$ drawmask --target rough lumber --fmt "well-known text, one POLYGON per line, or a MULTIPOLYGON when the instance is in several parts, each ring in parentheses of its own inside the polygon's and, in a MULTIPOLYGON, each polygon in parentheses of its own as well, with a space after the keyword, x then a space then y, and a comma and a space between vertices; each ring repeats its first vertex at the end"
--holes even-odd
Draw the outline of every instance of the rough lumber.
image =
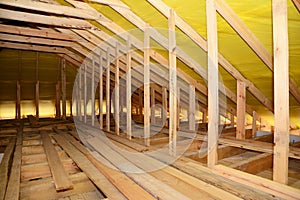
POLYGON ((192 85, 190 85, 189 88, 189 111, 188 115, 189 119, 188 118, 189 124, 189 130, 195 131, 195 115, 196 109, 195 102, 196 104, 195 93, 195 87, 192 85))
POLYGON ((274 137, 275 147, 274 145, 273 174, 273 180, 282 183, 287 184, 288 180, 288 168, 289 146, 289 127, 290 123, 289 118, 289 99, 289 57, 288 34, 287 0, 272 0, 272 13, 273 31, 274 65, 274 122, 275 126, 274 137))
POLYGON ((62 94, 62 119, 65 120, 66 120, 66 94, 67 96, 66 91, 67 93, 66 88, 66 63, 65 59, 61 59, 61 86, 62 90, 60 91, 62 91, 61 96, 62 94))
POLYGON ((66 172, 62 163, 55 148, 54 147, 49 136, 45 131, 41 133, 43 145, 47 158, 49 164, 50 170, 52 174, 55 185, 57 191, 65 190, 74 188, 72 183, 69 179, 67 172, 66 172))
POLYGON ((89 29, 92 27, 91 26, 87 21, 79 19, 74 19, 59 17, 42 15, 40 14, 35 14, 10 10, 2 9, 1 7, 0 12, 0 18, 9 20, 13 20, 25 22, 35 23, 53 26, 56 26, 70 28, 85 29, 89 29))
POLYGON ((73 146, 71 144, 64 140, 62 136, 58 135, 54 135, 53 137, 57 142, 67 153, 76 163, 87 175, 94 183, 108 198, 113 199, 125 199, 125 197, 119 192, 115 186, 110 183, 103 174, 99 172, 97 168, 79 151, 73 146))
POLYGON ((150 108, 150 33, 149 24, 146 24, 144 28, 144 75, 144 142, 146 146, 150 146, 150 113, 151 115, 150 108))
POLYGON ((149 150, 149 147, 146 147, 133 141, 130 141, 124 138, 120 137, 110 134, 106 134, 108 138, 112 139, 113 140, 121 143, 125 145, 134 149, 139 152, 144 152, 149 150))
POLYGON ((132 106, 131 98, 132 86, 131 82, 132 74, 131 75, 132 69, 132 64, 131 39, 129 36, 127 41, 126 48, 127 46, 126 60, 126 132, 128 139, 131 139, 132 135, 131 136, 132 128, 132 110, 131 106, 132 106))
POLYGON ((267 153, 263 153, 245 160, 243 160, 239 162, 234 163, 231 165, 229 167, 243 171, 248 173, 255 174, 259 173, 260 172, 271 168, 273 163, 273 158, 272 154, 267 153))
POLYGON ((21 165, 22 147, 23 127, 23 123, 21 120, 17 136, 16 144, 11 168, 11 173, 9 178, 5 196, 5 199, 14 200, 18 200, 19 198, 20 185, 21 165))
POLYGON ((95 91, 95 61, 96 60, 92 59, 92 70, 91 77, 92 75, 91 80, 91 89, 90 93, 91 99, 91 114, 92 126, 96 125, 95 124, 95 114, 96 116, 95 109, 95 94, 96 96, 95 91))
POLYGON ((104 124, 103 119, 103 55, 100 51, 99 60, 99 119, 100 129, 103 129, 103 122, 104 124))
POLYGON ((236 138, 242 140, 246 139, 245 124, 246 104, 246 87, 244 82, 238 80, 237 83, 237 121, 236 134, 236 138))
POLYGON ((277 196, 284 199, 289 199, 293 200, 296 199, 300 199, 300 190, 298 189, 293 188, 289 186, 279 183, 263 178, 250 174, 233 169, 220 165, 218 165, 214 167, 214 173, 215 173, 222 176, 234 181, 247 185, 260 190, 277 196))
POLYGON ((120 47, 119 43, 117 43, 115 49, 116 52, 114 53, 116 54, 115 61, 115 66, 116 70, 115 75, 115 86, 114 90, 115 100, 114 98, 115 104, 114 112, 115 124, 115 131, 118 136, 120 133, 120 127, 119 129, 120 123, 120 66, 119 49, 120 47))
POLYGON ((3 5, 11 6, 21 8, 37 11, 42 12, 59 15, 70 17, 80 18, 93 20, 97 19, 101 19, 101 14, 99 13, 93 12, 88 10, 61 5, 58 5, 47 3, 37 1, 29 0, 16 0, 18 1, 12 0, 7 0, 5 1, 1 1, 0 4, 3 5))
POLYGON ((207 163, 209 167, 213 167, 217 162, 218 158, 217 154, 217 150, 219 127, 219 91, 218 84, 219 80, 218 73, 218 52, 217 31, 217 27, 215 1, 213 0, 206 0, 206 9, 207 31, 208 39, 207 37, 208 59, 208 113, 209 118, 208 125, 208 163, 207 163))
POLYGON ((111 69, 110 64, 111 66, 110 59, 110 49, 108 46, 106 54, 106 131, 110 131, 110 118, 111 110, 110 87, 110 71, 111 69))
POLYGON ((13 156, 14 148, 15 148, 16 138, 11 138, 9 141, 9 142, 5 149, 4 155, 1 161, 0 168, 0 178, 1 176, 0 183, 0 199, 3 200, 5 195, 7 185, 8 181, 9 174, 10 168, 10 164, 12 160, 13 156))
POLYGON ((177 66, 176 61, 177 49, 176 42, 175 21, 175 16, 174 10, 170 9, 170 12, 168 20, 169 24, 169 44, 168 48, 169 56, 169 88, 170 92, 169 93, 169 154, 175 156, 176 156, 177 131, 177 125, 178 121, 177 119, 178 115, 177 110, 178 109, 177 104, 177 100, 179 99, 178 95, 177 84, 177 66))

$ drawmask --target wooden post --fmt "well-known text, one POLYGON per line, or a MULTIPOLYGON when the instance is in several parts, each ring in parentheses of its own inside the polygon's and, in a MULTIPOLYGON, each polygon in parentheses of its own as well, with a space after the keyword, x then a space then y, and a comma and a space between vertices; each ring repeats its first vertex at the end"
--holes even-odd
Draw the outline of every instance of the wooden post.
POLYGON ((206 123, 207 121, 207 111, 205 108, 202 113, 202 123, 206 123))
POLYGON ((84 63, 84 123, 87 123, 87 65, 88 64, 84 63))
POLYGON ((288 30, 287 7, 287 0, 272 0, 273 24, 273 32, 274 64, 274 111, 275 117, 274 122, 275 126, 274 137, 275 144, 274 148, 273 171, 273 180, 280 183, 287 184, 288 180, 288 165, 289 143, 289 60, 288 37, 288 30))
POLYGON ((246 104, 246 92, 245 83, 241 81, 237 80, 237 120, 236 137, 237 139, 241 139, 244 140, 245 138, 245 122, 246 104))
POLYGON ((195 103, 195 87, 193 85, 189 85, 189 111, 188 115, 189 117, 188 122, 189 120, 189 130, 195 131, 195 110, 196 112, 195 103))
POLYGON ((143 108, 143 92, 141 88, 139 88, 139 113, 141 123, 143 120, 143 110, 142 112, 143 108))
POLYGON ((255 138, 256 136, 257 127, 256 126, 257 116, 256 111, 253 111, 252 120, 252 138, 255 138))
POLYGON ((57 81, 56 86, 56 104, 55 102, 56 106, 56 118, 60 118, 61 114, 60 109, 60 81, 57 81))
POLYGON ((152 88, 150 88, 151 92, 151 125, 155 125, 156 122, 155 117, 155 90, 152 88))
POLYGON ((21 88, 20 83, 21 85, 22 69, 22 53, 19 49, 18 54, 18 80, 16 86, 16 117, 14 118, 18 119, 21 119, 21 88))
POLYGON ((38 72, 39 58, 39 54, 40 53, 36 52, 36 78, 35 93, 35 101, 36 115, 36 119, 38 122, 39 118, 39 76, 38 72))
POLYGON ((99 120, 100 128, 103 129, 103 66, 102 68, 103 60, 103 56, 101 51, 100 50, 99 63, 99 120))
POLYGON ((208 125, 208 167, 212 168, 215 166, 218 160, 217 150, 218 142, 218 136, 219 114, 219 92, 218 61, 218 52, 217 31, 216 8, 215 4, 215 0, 206 0, 206 6, 207 28, 207 34, 208 56, 208 114, 209 118, 208 125))
POLYGON ((162 105, 163 103, 162 110, 162 119, 163 127, 166 127, 167 125, 167 108, 168 110, 167 105, 167 89, 168 88, 164 87, 162 89, 162 105))
POLYGON ((131 49, 131 39, 129 35, 127 41, 127 45, 126 64, 126 132, 128 139, 131 139, 132 125, 132 117, 131 92, 132 87, 131 80, 131 67, 132 63, 131 56, 132 58, 131 49))
POLYGON ((169 110, 170 115, 169 120, 169 155, 176 156, 177 131, 177 108, 178 110, 177 103, 177 83, 176 62, 176 45, 175 24, 175 17, 174 10, 170 8, 170 13, 168 21, 169 21, 169 91, 170 89, 169 96, 169 106, 170 112, 169 110))
POLYGON ((234 125, 234 116, 231 112, 230 115, 230 127, 232 127, 233 129, 234 125))
POLYGON ((92 72, 91 77, 92 75, 91 80, 91 114, 92 126, 96 125, 95 124, 95 61, 92 57, 92 72))
POLYGON ((115 108, 114 112, 115 116, 115 130, 117 135, 119 135, 120 131, 119 129, 120 123, 120 99, 119 101, 120 95, 120 91, 119 70, 119 43, 117 43, 116 46, 116 56, 115 65, 116 69, 115 78, 115 87, 114 91, 115 95, 115 108))
POLYGON ((180 102, 181 96, 180 98, 181 92, 179 86, 177 89, 177 96, 176 94, 177 100, 176 98, 177 102, 177 116, 176 114, 177 122, 177 130, 179 130, 180 126, 180 120, 181 122, 180 118, 181 110, 180 102))
POLYGON ((146 146, 150 146, 150 99, 150 52, 150 35, 149 24, 146 24, 146 26, 144 32, 144 141, 146 146))
POLYGON ((110 115, 111 111, 110 106, 110 49, 108 46, 107 50, 106 59, 106 129, 109 133, 110 129, 110 115))
POLYGON ((77 70, 79 70, 79 108, 78 112, 79 110, 78 116, 79 114, 79 120, 82 121, 82 67, 81 67, 77 70))
POLYGON ((62 60, 61 67, 61 73, 62 95, 62 110, 63 114, 62 119, 65 120, 66 118, 66 65, 64 57, 62 60))

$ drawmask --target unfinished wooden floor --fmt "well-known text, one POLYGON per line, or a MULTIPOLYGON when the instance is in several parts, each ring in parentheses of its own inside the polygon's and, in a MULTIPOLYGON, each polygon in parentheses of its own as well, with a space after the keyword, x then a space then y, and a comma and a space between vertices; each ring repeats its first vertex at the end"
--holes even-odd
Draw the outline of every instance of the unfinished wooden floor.
MULTIPOLYGON (((147 172, 150 165, 160 165, 168 155, 160 155, 156 157, 144 155, 140 157, 138 162, 133 161, 133 157, 127 156, 112 148, 95 135, 96 130, 85 130, 85 141, 89 149, 82 144, 72 121, 64 121, 52 119, 41 119, 37 124, 32 120, 24 119, 18 120, 1 121, 0 138, 0 147, 3 154, 0 170, 1 175, 0 190, 1 199, 132 199, 300 199, 300 165, 298 159, 290 159, 289 187, 284 188, 264 190, 242 184, 237 177, 230 177, 229 169, 234 168, 269 179, 272 177, 272 155, 268 152, 258 152, 253 149, 261 143, 267 143, 270 138, 262 137, 251 143, 244 149, 235 147, 236 141, 230 138, 230 133, 220 139, 219 152, 219 163, 228 167, 218 166, 216 171, 205 167, 206 157, 199 158, 198 151, 203 143, 199 140, 195 140, 183 156, 170 165, 155 171, 147 172), (141 172, 139 173, 123 172, 118 169, 121 162, 129 168, 141 172), (227 140, 231 141, 231 146, 227 140)), ((153 136, 150 147, 144 147, 142 139, 136 136, 131 140, 126 139, 126 134, 117 136, 110 133, 106 133, 113 144, 129 152, 150 152, 155 150, 168 142, 164 128, 160 133, 153 136)), ((294 156, 300 155, 294 151, 294 156)))

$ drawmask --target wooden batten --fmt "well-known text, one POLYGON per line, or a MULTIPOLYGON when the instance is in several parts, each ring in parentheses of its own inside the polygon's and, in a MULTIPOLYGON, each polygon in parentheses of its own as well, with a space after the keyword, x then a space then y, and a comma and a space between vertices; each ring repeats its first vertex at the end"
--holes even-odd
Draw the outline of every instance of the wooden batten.
POLYGON ((150 89, 151 93, 151 96, 150 94, 151 98, 151 125, 155 125, 156 124, 155 113, 155 90, 156 89, 152 88, 150 89))
POLYGON ((38 71, 39 63, 39 54, 40 53, 36 52, 36 78, 35 93, 35 103, 36 115, 36 119, 39 120, 39 69, 38 71))
POLYGON ((109 133, 110 129, 110 119, 111 107, 110 100, 111 102, 110 95, 110 63, 110 49, 108 46, 107 50, 106 59, 106 129, 109 133))
POLYGON ((84 86, 83 84, 84 89, 83 87, 84 93, 84 102, 83 106, 84 112, 84 123, 87 123, 87 65, 88 64, 84 63, 84 86))
POLYGON ((120 77, 119 54, 119 43, 117 43, 115 49, 116 52, 114 53, 116 54, 115 61, 115 66, 116 70, 115 75, 115 86, 114 90, 115 100, 115 107, 114 111, 115 123, 115 131, 118 136, 120 132, 119 126, 120 128, 120 80, 119 76, 120 77))
POLYGON ((188 118, 189 124, 189 130, 190 130, 194 131, 195 129, 195 114, 196 110, 195 103, 196 99, 195 98, 195 87, 192 85, 190 85, 189 88, 189 109, 188 113, 189 119, 188 118))
POLYGON ((288 35, 287 3, 287 0, 273 0, 272 3, 273 32, 274 64, 274 108, 275 112, 274 123, 275 127, 274 134, 275 147, 274 145, 273 172, 273 180, 282 183, 287 184, 288 180, 288 166, 289 144, 289 92, 289 58, 288 35))
POLYGON ((143 119, 143 92, 141 88, 139 88, 139 112, 140 120, 142 123, 143 119))
POLYGON ((245 129, 245 123, 246 105, 246 90, 245 83, 241 81, 237 80, 237 122, 236 137, 237 139, 241 139, 242 140, 246 138, 245 129))
POLYGON ((78 97, 79 105, 78 110, 79 120, 82 121, 82 67, 79 67, 78 70, 79 75, 78 80, 79 84, 78 85, 78 97))
POLYGON ((64 121, 66 118, 66 63, 65 59, 62 59, 61 66, 61 81, 62 87, 61 85, 62 89, 62 115, 63 113, 62 117, 64 121))
POLYGON ((167 97, 168 99, 167 94, 168 96, 167 92, 167 88, 165 87, 163 87, 162 90, 162 105, 163 103, 162 108, 162 119, 163 127, 166 127, 167 125, 167 114, 168 108, 167 106, 168 104, 167 97))
POLYGON ((257 115, 256 111, 253 111, 252 118, 252 138, 255 138, 256 137, 257 127, 256 123, 257 119, 257 115))
POLYGON ((175 14, 173 9, 170 9, 169 20, 169 91, 170 89, 169 96, 169 155, 176 156, 177 131, 177 125, 178 121, 177 116, 178 115, 177 110, 178 109, 177 102, 177 98, 179 98, 177 94, 178 93, 177 84, 176 53, 176 46, 175 25, 175 14))
POLYGON ((103 56, 101 51, 100 50, 99 61, 99 119, 100 129, 103 129, 103 56))
POLYGON ((218 70, 218 52, 217 31, 216 6, 214 0, 206 0, 206 17, 207 23, 208 59, 208 118, 209 116, 208 125, 208 160, 207 165, 211 168, 215 166, 218 160, 217 151, 218 142, 219 122, 219 91, 218 87, 219 83, 218 70))
POLYGON ((144 142, 146 146, 150 146, 150 117, 151 113, 150 108, 150 35, 149 24, 146 24, 144 31, 144 142))
POLYGON ((92 72, 91 77, 92 75, 91 80, 91 114, 92 126, 96 125, 95 124, 95 114, 96 116, 95 111, 95 61, 96 60, 92 59, 92 72))
POLYGON ((132 38, 128 37, 127 44, 126 64, 126 125, 126 130, 127 138, 130 139, 131 139, 132 126, 132 112, 131 103, 132 105, 131 99, 131 95, 132 85, 131 81, 132 75, 131 73, 132 69, 132 62, 131 43, 131 39, 132 38))

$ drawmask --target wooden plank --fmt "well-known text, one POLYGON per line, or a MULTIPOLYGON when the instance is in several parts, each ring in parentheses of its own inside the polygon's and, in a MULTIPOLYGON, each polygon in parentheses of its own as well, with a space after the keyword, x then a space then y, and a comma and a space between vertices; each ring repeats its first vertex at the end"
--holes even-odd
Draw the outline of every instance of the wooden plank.
POLYGON ((256 138, 257 127, 256 123, 257 119, 256 111, 253 111, 252 118, 252 138, 256 138))
POLYGON ((115 75, 115 86, 114 90, 115 100, 115 107, 114 111, 115 123, 115 131, 118 136, 120 133, 120 97, 120 67, 119 48, 119 43, 117 43, 115 49, 116 53, 115 51, 116 56, 115 61, 115 66, 116 70, 115 75))
POLYGON ((128 37, 127 44, 126 63, 126 132, 128 139, 131 139, 132 135, 132 106, 131 95, 132 89, 132 85, 131 81, 132 75, 132 62, 131 43, 131 39, 132 38, 128 37))
POLYGON ((162 119, 163 127, 166 127, 167 125, 167 118, 168 106, 167 108, 168 103, 167 98, 168 98, 167 89, 168 88, 164 87, 162 89, 162 105, 163 103, 162 110, 162 119))
POLYGON ((53 26, 65 27, 68 28, 87 29, 91 28, 91 26, 87 21, 79 19, 74 19, 59 17, 42 15, 40 14, 35 14, 10 10, 2 9, 1 7, 0 12, 0 18, 10 20, 14 20, 24 22, 36 23, 41 24, 53 26))
POLYGON ((67 174, 55 148, 54 147, 49 136, 46 132, 42 132, 41 134, 42 138, 43 146, 46 154, 50 169, 51 173, 52 174, 56 189, 56 191, 68 190, 73 188, 73 185, 69 178, 68 174, 67 174))
POLYGON ((5 41, 16 42, 20 42, 30 44, 36 44, 53 46, 64 47, 71 47, 75 45, 75 43, 70 41, 64 41, 55 39, 41 38, 36 37, 32 36, 19 36, 21 35, 10 34, 0 33, 0 36, 1 40, 5 41))
POLYGON ((1 161, 0 168, 0 178, 1 176, 0 183, 0 199, 3 200, 5 196, 6 188, 7 186, 10 169, 9 164, 10 166, 10 163, 13 158, 13 154, 15 146, 16 140, 16 138, 11 138, 9 141, 9 142, 5 149, 4 154, 1 161))
POLYGON ((21 101, 21 87, 19 79, 17 82, 16 93, 17 93, 16 96, 16 119, 21 119, 21 103, 20 105, 21 101))
POLYGON ((11 173, 9 178, 5 196, 5 199, 14 200, 18 200, 19 198, 20 185, 21 165, 22 147, 23 127, 23 122, 20 122, 20 125, 18 130, 16 143, 11 169, 11 173))
POLYGON ((219 115, 219 96, 218 91, 219 91, 218 87, 219 83, 218 70, 218 51, 217 32, 216 9, 214 0, 206 0, 206 12, 207 28, 208 62, 208 115, 209 119, 208 124, 208 167, 212 168, 216 164, 218 159, 217 152, 218 137, 219 115))
POLYGON ((17 35, 32 36, 36 37, 52 39, 59 40, 64 40, 61 42, 68 41, 76 41, 75 38, 70 35, 65 34, 57 32, 52 32, 45 30, 40 30, 31 28, 15 26, 0 24, 0 32, 4 33, 8 33, 17 35))
POLYGON ((241 81, 237 80, 237 121, 236 134, 236 138, 242 140, 246 138, 245 128, 245 124, 246 98, 246 90, 245 83, 241 81))
POLYGON ((103 122, 104 124, 103 119, 103 57, 102 52, 100 52, 99 59, 99 119, 100 129, 103 129, 103 122))
POLYGON ((168 20, 169 22, 169 49, 168 47, 169 55, 169 91, 170 89, 169 96, 169 155, 176 156, 177 131, 177 108, 178 110, 177 103, 177 97, 178 99, 177 92, 178 94, 177 87, 177 73, 176 54, 176 50, 177 46, 176 45, 175 24, 175 14, 173 9, 170 9, 170 12, 168 20))
POLYGON ((61 66, 61 82, 62 86, 61 84, 62 90, 61 90, 62 92, 62 115, 63 113, 62 118, 64 120, 66 120, 66 63, 65 59, 62 59, 61 66))
POLYGON ((273 157, 272 154, 267 153, 263 153, 253 157, 243 160, 239 162, 236 162, 230 165, 229 167, 249 173, 254 174, 256 174, 262 171, 272 168, 273 161, 273 157))
POLYGON ((5 5, 15 7, 32 10, 42 12, 70 17, 76 18, 91 19, 89 20, 101 19, 102 15, 100 13, 92 12, 88 10, 70 7, 70 6, 59 5, 41 2, 29 0, 20 0, 16 1, 12 0, 8 0, 6 1, 1 1, 0 3, 1 5, 5 5))
POLYGON ((275 144, 274 149, 273 180, 277 182, 287 184, 288 180, 288 166, 289 144, 289 92, 289 86, 288 82, 289 80, 289 58, 288 35, 287 3, 287 0, 273 0, 272 3, 273 34, 274 62, 274 108, 275 112, 274 121, 275 126, 274 137, 275 144))
POLYGON ((73 146, 65 140, 64 140, 62 136, 58 135, 53 135, 54 138, 58 143, 76 163, 82 171, 84 171, 86 174, 94 183, 108 198, 113 199, 125 199, 125 197, 118 191, 116 187, 109 182, 103 174, 99 172, 97 168, 89 161, 87 157, 86 157, 79 151, 73 146))
POLYGON ((92 75, 91 80, 91 94, 90 92, 91 96, 91 114, 92 126, 96 125, 95 124, 95 114, 96 116, 95 109, 95 94, 96 96, 95 91, 95 61, 96 60, 92 59, 92 72, 91 77, 92 75))
POLYGON ((292 0, 294 4, 298 11, 299 13, 300 11, 300 1, 298 0, 292 0))
POLYGON ((151 116, 150 107, 150 60, 150 35, 149 24, 146 24, 144 31, 144 142, 146 146, 150 146, 150 114, 151 116))
POLYGON ((84 69, 83 67, 84 73, 84 86, 83 91, 84 89, 83 93, 84 91, 84 103, 83 107, 84 111, 84 123, 87 123, 87 63, 82 64, 84 65, 84 69))
POLYGON ((111 111, 110 96, 110 63, 110 49, 108 46, 107 50, 106 59, 106 131, 110 132, 110 115, 111 111))
POLYGON ((247 173, 243 172, 221 165, 216 165, 214 168, 213 172, 218 175, 225 177, 231 180, 251 187, 279 197, 285 199, 300 199, 300 190, 298 189, 293 188, 289 186, 282 184, 263 178, 247 173))
POLYGON ((195 103, 196 99, 195 98, 195 87, 193 85, 189 85, 189 109, 188 113, 189 119, 188 118, 189 124, 189 130, 195 131, 195 114, 196 110, 195 103))

